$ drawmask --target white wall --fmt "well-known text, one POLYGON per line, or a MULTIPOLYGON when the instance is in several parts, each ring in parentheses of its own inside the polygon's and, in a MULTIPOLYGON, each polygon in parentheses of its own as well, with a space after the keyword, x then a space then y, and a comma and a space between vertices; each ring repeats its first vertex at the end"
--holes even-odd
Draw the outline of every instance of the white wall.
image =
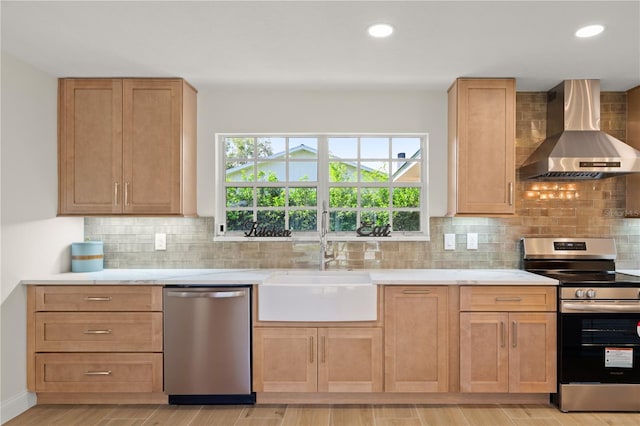
POLYGON ((447 93, 407 90, 359 90, 316 90, 248 88, 198 88, 198 215, 203 216, 214 216, 214 174, 213 165, 215 133, 236 132, 427 132, 429 136, 429 211, 430 216, 444 216, 446 212, 447 114, 447 93))
POLYGON ((0 380, 1 421, 5 421, 25 410, 34 401, 34 397, 26 392, 26 303, 24 286, 17 285, 21 279, 70 270, 70 243, 83 240, 83 218, 56 218, 57 200, 57 80, 10 55, 3 53, 1 60, 1 145, 0 149, 1 173, 1 260, 1 283, 0 380))

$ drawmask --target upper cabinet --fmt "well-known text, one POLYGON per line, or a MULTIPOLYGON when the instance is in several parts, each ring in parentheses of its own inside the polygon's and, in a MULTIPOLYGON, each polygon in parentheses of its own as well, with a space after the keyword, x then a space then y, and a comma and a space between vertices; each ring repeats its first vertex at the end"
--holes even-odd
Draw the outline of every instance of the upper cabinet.
MULTIPOLYGON (((627 143, 636 149, 640 150, 640 85, 626 92, 627 94, 627 143)), ((626 207, 625 211, 627 217, 640 217, 640 174, 632 174, 626 176, 626 207)))
POLYGON ((196 216, 196 90, 182 79, 59 79, 59 133, 58 137, 59 185, 59 215, 110 215, 119 214, 196 216))
POLYGON ((495 215, 515 213, 514 193, 515 189, 515 79, 490 79, 458 78, 448 91, 448 140, 449 174, 448 215, 495 215))

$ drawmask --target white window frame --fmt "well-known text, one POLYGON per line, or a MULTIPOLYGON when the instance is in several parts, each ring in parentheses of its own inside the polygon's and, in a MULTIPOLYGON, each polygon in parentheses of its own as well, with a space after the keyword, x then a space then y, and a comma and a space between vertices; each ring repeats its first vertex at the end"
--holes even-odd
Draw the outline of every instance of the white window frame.
MULTIPOLYGON (((240 233, 229 233, 224 231, 226 214, 226 193, 225 186, 226 176, 225 153, 225 137, 284 137, 288 138, 299 137, 316 137, 318 141, 317 221, 318 229, 321 225, 322 206, 323 200, 329 201, 329 186, 340 186, 333 182, 329 182, 328 169, 329 160, 328 145, 328 139, 334 137, 384 137, 388 138, 399 137, 416 137, 420 138, 421 155, 419 160, 420 166, 421 181, 419 185, 413 184, 407 186, 420 186, 420 225, 421 231, 392 231, 390 237, 368 237, 358 236, 355 231, 343 232, 329 232, 326 238, 330 241, 430 241, 428 196, 429 192, 428 167, 428 133, 329 133, 325 132, 311 133, 292 133, 288 132, 276 133, 265 132, 265 133, 215 133, 214 164, 215 171, 214 188, 215 211, 213 241, 319 241, 320 235, 319 229, 313 232, 292 231, 292 237, 247 237, 240 233)), ((367 187, 386 186, 403 186, 391 181, 386 183, 356 182, 345 182, 343 186, 367 187)), ((254 182, 261 187, 269 187, 270 182, 254 182)), ((380 159, 372 159, 360 158, 359 161, 380 161, 380 159)), ((301 181, 302 186, 313 186, 301 181)), ((287 185, 295 183, 297 187, 298 182, 290 181, 287 185)), ((329 207, 329 211, 340 210, 329 207)), ((288 163, 288 159, 283 160, 288 163)))

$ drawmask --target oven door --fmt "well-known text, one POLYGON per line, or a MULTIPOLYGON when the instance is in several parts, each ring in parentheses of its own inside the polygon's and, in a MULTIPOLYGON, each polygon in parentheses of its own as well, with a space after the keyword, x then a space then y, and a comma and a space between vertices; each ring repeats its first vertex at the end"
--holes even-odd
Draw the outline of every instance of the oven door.
POLYGON ((640 383, 640 312, 599 312, 591 306, 589 311, 565 313, 561 312, 559 316, 559 372, 561 384, 576 383, 640 383))

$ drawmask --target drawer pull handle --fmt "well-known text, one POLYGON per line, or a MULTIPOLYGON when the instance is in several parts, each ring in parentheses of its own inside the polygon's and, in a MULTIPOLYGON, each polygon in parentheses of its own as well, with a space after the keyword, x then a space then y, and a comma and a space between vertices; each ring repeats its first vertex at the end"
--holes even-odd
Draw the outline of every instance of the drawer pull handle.
POLYGON ((84 375, 89 376, 108 376, 112 374, 112 371, 108 370, 106 371, 88 371, 84 372, 84 375))
POLYGON ((109 296, 103 297, 105 296, 97 297, 87 296, 86 298, 85 296, 85 301, 111 301, 113 297, 109 296))
POLYGON ((103 329, 101 330, 86 330, 85 329, 84 334, 110 334, 112 333, 112 329, 103 329))
POLYGON ((508 185, 508 202, 509 206, 513 206, 514 194, 514 186, 513 182, 509 182, 508 185))
POLYGON ((520 297, 496 297, 495 300, 497 302, 518 302, 522 301, 522 298, 520 297))
POLYGON ((215 291, 211 292, 209 291, 204 292, 194 291, 168 291, 166 294, 167 297, 190 298, 212 298, 216 299, 223 298, 229 298, 244 297, 246 293, 243 289, 239 291, 215 291))
POLYGON ((430 294, 431 292, 431 290, 403 290, 403 294, 430 294))

